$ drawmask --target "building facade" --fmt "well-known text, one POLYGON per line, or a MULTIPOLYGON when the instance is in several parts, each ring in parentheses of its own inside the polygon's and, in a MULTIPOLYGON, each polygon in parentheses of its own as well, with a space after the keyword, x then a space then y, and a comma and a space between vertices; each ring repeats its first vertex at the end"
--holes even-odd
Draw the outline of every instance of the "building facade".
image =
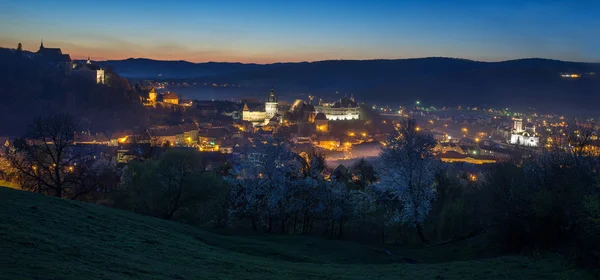
POLYGON ((265 106, 266 118, 269 119, 273 118, 277 112, 277 107, 278 103, 276 98, 274 94, 274 90, 271 90, 268 98, 265 104, 265 106))
POLYGON ((359 104, 355 102, 353 97, 349 98, 345 97, 336 102, 332 104, 328 103, 321 103, 317 106, 315 106, 315 111, 318 113, 324 113, 328 120, 334 121, 341 120, 358 120, 360 116, 360 109, 359 104))
POLYGON ((277 114, 277 110, 278 102, 272 89, 265 103, 264 110, 250 110, 247 104, 244 105, 242 112, 242 120, 252 122, 254 126, 258 126, 267 125, 270 120, 277 114))
POLYGON ((515 118, 513 121, 513 127, 509 141, 510 144, 531 147, 539 147, 539 137, 535 130, 535 125, 529 122, 523 130, 523 122, 522 118, 515 118))

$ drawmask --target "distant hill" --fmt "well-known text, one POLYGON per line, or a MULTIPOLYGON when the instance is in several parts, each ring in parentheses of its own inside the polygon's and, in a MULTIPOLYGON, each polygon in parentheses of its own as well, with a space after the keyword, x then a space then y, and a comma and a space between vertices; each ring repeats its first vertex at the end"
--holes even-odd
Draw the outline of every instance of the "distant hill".
POLYGON ((13 49, 0 48, 0 121, 0 136, 20 136, 28 127, 33 117, 40 115, 53 114, 59 112, 67 112, 81 119, 82 129, 88 129, 105 132, 134 127, 143 123, 146 110, 139 102, 139 96, 144 93, 140 90, 136 90, 128 81, 110 71, 106 71, 106 84, 96 84, 94 79, 84 78, 80 75, 68 75, 64 65, 54 63, 43 58, 34 56, 31 52, 18 53, 13 49))
POLYGON ((194 63, 183 61, 159 61, 144 59, 133 59, 99 62, 104 66, 113 68, 116 72, 126 77, 174 80, 174 79, 198 82, 248 85, 259 90, 274 86, 281 92, 301 92, 331 97, 335 97, 334 92, 353 94, 361 101, 386 104, 411 103, 418 99, 427 104, 440 106, 447 105, 482 105, 524 108, 531 107, 555 110, 597 110, 596 104, 600 102, 600 64, 561 61, 535 58, 496 62, 483 62, 461 59, 432 57, 428 58, 388 60, 339 60, 295 63, 257 64, 225 63, 194 63), (566 79, 561 77, 561 73, 574 73, 584 75, 576 79, 566 79))
POLYGON ((347 242, 298 236, 253 235, 249 236, 220 235, 191 226, 144 216, 101 206, 0 187, 0 262, 2 266, 0 278, 5 279, 289 279, 462 279, 593 279, 592 275, 584 270, 571 268, 555 254, 534 259, 523 256, 510 256, 481 259, 470 259, 464 254, 470 250, 474 252, 482 248, 468 245, 467 241, 430 248, 398 250, 388 248, 392 255, 379 248, 347 242), (423 263, 414 264, 407 262, 404 258, 417 259, 423 263))

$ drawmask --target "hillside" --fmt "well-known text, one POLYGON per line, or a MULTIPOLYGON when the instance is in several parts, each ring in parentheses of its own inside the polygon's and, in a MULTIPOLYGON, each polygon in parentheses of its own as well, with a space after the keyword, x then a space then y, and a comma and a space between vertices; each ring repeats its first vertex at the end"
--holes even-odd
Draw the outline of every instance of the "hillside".
POLYGON ((144 122, 145 109, 139 102, 139 96, 142 92, 137 92, 127 80, 109 71, 106 74, 108 78, 106 84, 96 84, 93 79, 84 78, 80 75, 67 75, 64 68, 48 62, 41 58, 21 55, 9 49, 0 49, 0 118, 3 122, 0 126, 0 136, 18 136, 22 135, 35 116, 61 112, 65 112, 80 118, 82 127, 94 131, 111 132, 121 129, 129 129, 144 122))
MULTIPOLYGON (((54 198, 0 187, 0 279, 55 279, 308 279, 545 279, 593 279, 586 272, 569 268, 556 256, 548 256, 535 260, 520 256, 511 256, 487 259, 444 262, 439 258, 430 258, 421 250, 393 251, 395 255, 421 259, 422 263, 406 262, 404 258, 393 257, 367 246, 338 241, 332 241, 303 237, 261 236, 232 236, 208 232, 186 225, 142 216, 100 206, 54 198)), ((447 251, 448 255, 461 255, 468 246, 461 244, 436 247, 427 250, 447 251)))
MULTIPOLYGON (((131 59, 119 61, 106 61, 100 63, 111 67, 118 73, 133 78, 143 78, 177 80, 203 84, 235 84, 245 86, 252 92, 265 92, 271 87, 276 87, 279 93, 309 93, 327 98, 340 98, 335 93, 355 95, 360 101, 373 103, 410 104, 419 99, 425 104, 439 106, 460 105, 483 105, 520 108, 533 107, 550 110, 576 110, 580 114, 582 109, 598 112, 595 103, 600 102, 600 80, 597 75, 600 71, 600 63, 569 62, 545 59, 523 59, 499 62, 484 62, 450 58, 431 57, 427 58, 383 60, 341 60, 293 63, 257 64, 223 63, 193 63, 182 61, 157 61, 145 59, 131 59), (561 79, 561 73, 577 73, 583 76, 577 79, 561 79)), ((228 88, 219 88, 222 93, 228 88)))

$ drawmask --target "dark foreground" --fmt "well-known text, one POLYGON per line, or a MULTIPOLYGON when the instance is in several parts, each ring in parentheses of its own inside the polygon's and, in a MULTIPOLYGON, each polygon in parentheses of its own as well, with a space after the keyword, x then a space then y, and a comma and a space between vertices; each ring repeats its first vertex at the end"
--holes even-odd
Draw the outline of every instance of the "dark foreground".
POLYGON ((209 232, 190 226, 143 216, 95 205, 61 199, 0 187, 0 278, 5 279, 284 279, 526 279, 594 279, 586 271, 567 266, 560 256, 548 255, 534 259, 522 256, 509 256, 487 259, 470 259, 460 252, 460 248, 469 248, 468 244, 448 244, 454 248, 442 246, 415 250, 395 250, 393 257, 378 248, 353 243, 302 237, 272 236, 229 236, 209 232), (449 259, 454 254, 461 256, 462 261, 443 261, 446 251, 449 259), (413 263, 416 258, 420 263, 413 263))

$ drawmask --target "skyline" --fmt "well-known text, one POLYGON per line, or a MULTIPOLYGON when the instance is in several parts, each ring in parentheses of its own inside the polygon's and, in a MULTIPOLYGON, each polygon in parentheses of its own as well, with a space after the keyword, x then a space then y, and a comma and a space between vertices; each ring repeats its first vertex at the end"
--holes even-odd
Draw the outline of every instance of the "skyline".
POLYGON ((84 3, 72 0, 50 3, 38 0, 21 3, 0 1, 0 47, 15 48, 20 41, 26 50, 36 51, 42 39, 46 47, 60 47, 74 59, 83 59, 89 56, 94 60, 137 58, 199 62, 211 61, 257 63, 313 61, 336 59, 389 59, 440 56, 463 58, 484 61, 496 61, 535 57, 573 61, 600 62, 600 38, 592 32, 600 28, 600 18, 594 18, 600 11, 600 3, 582 1, 576 4, 552 0, 542 4, 535 0, 478 2, 469 0, 455 1, 452 5, 441 1, 429 1, 423 4, 416 1, 379 1, 378 5, 365 1, 309 1, 285 2, 260 0, 249 3, 237 0, 221 1, 217 4, 182 1, 165 5, 158 1, 130 1, 123 3, 111 0, 102 2, 84 3), (60 12, 49 13, 57 5, 61 6, 60 12))

